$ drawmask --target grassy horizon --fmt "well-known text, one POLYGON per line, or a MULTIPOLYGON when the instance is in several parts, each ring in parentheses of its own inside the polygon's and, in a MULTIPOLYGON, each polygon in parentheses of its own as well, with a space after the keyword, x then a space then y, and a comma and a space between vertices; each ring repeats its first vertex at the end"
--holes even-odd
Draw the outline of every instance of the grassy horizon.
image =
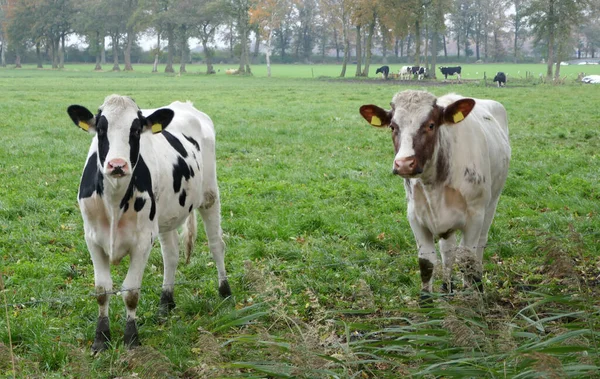
MULTIPOLYGON (((0 270, 6 286, 0 297, 0 376, 33 377, 277 377, 377 377, 599 377, 600 278, 600 115, 597 110, 598 87, 569 81, 566 85, 527 83, 501 89, 472 83, 429 86, 368 79, 337 79, 332 67, 278 67, 282 75, 267 79, 256 68, 254 77, 154 74, 136 65, 132 73, 92 72, 88 66, 69 66, 64 70, 0 69, 0 270), (228 273, 234 297, 223 301, 217 294, 217 276, 201 227, 190 265, 180 262, 175 290, 176 307, 166 324, 156 320, 162 277, 162 263, 158 243, 154 247, 144 274, 138 315, 142 348, 127 352, 121 344, 125 312, 121 297, 112 297, 110 315, 114 347, 95 358, 89 356, 98 308, 93 293, 93 270, 85 243, 76 194, 91 137, 74 126, 66 114, 67 105, 80 104, 94 110, 112 92, 132 96, 141 108, 152 108, 187 99, 213 119, 217 134, 217 162, 228 273), (484 296, 461 291, 453 297, 439 297, 432 309, 418 308, 419 272, 415 243, 407 221, 403 182, 390 173, 393 148, 388 131, 369 127, 357 112, 361 104, 387 105, 396 91, 410 88, 426 89, 439 96, 449 92, 501 101, 507 109, 513 155, 507 183, 499 204, 484 260, 484 296), (12 372, 11 356, 16 359, 16 373, 12 372), (311 69, 322 71, 311 80, 311 69), (14 353, 9 351, 9 331, 14 353)), ((116 289, 121 285, 128 264, 128 259, 111 269, 116 289)))

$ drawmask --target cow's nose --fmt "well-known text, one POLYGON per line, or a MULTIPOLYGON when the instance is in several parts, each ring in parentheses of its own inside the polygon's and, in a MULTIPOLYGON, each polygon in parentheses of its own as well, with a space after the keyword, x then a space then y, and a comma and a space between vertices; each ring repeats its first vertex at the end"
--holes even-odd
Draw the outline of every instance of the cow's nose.
POLYGON ((417 161, 415 156, 400 158, 394 160, 394 166, 393 173, 402 176, 411 176, 416 174, 417 161))
POLYGON ((124 159, 116 158, 118 159, 113 159, 108 162, 107 167, 108 165, 109 174, 115 176, 122 176, 125 174, 127 167, 127 163, 124 159))

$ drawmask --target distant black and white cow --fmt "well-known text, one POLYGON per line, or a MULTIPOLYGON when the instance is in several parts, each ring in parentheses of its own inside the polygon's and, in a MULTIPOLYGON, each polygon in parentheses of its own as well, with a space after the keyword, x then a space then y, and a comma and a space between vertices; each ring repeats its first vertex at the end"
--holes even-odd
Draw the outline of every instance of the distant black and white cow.
POLYGON ((416 73, 418 80, 423 80, 427 75, 427 71, 426 67, 422 66, 420 66, 416 73))
POLYGON ((451 291, 452 267, 456 260, 465 271, 465 283, 481 285, 483 252, 499 198, 507 176, 511 152, 509 143, 507 114, 505 108, 497 101, 466 98, 452 93, 438 98, 428 92, 410 90, 397 93, 392 99, 390 111, 374 105, 363 105, 360 109, 361 115, 372 125, 379 127, 390 126, 395 152, 393 163, 393 173, 404 178, 408 219, 417 244, 422 284, 423 297, 427 297, 432 290, 433 274, 437 259, 435 241, 438 237, 443 267, 444 288, 451 291), (456 230, 462 233, 460 247, 456 247, 456 230))
POLYGON ((384 79, 388 79, 389 70, 389 66, 385 65, 376 69, 376 75, 380 73, 382 74, 382 78, 384 79))
POLYGON ((173 291, 179 253, 177 227, 184 226, 183 236, 188 260, 197 235, 197 222, 194 210, 198 209, 203 219, 209 247, 217 266, 220 294, 225 297, 231 295, 224 264, 224 243, 222 237, 219 190, 217 185, 214 128, 211 119, 188 103, 175 102, 158 110, 140 110, 132 98, 115 95, 107 96, 95 117, 85 106, 71 105, 67 111, 74 123, 84 130, 94 135, 79 187, 78 200, 84 223, 85 237, 94 267, 95 286, 99 310, 95 339, 91 349, 96 353, 107 348, 110 337, 108 313, 109 307, 109 296, 113 288, 109 265, 119 263, 126 255, 130 256, 129 268, 122 286, 122 296, 126 306, 127 316, 124 338, 125 344, 130 347, 139 345, 136 321, 136 313, 143 273, 156 236, 160 240, 164 266, 164 276, 159 312, 164 316, 175 306, 173 291))
POLYGON ((493 80, 495 82, 497 82, 497 86, 500 87, 505 86, 506 84, 507 79, 505 73, 503 72, 498 72, 495 76, 493 80))
POLYGON ((440 67, 441 72, 444 76, 447 81, 448 76, 452 76, 457 75, 458 80, 460 81, 461 77, 461 66, 456 66, 452 67, 440 67))

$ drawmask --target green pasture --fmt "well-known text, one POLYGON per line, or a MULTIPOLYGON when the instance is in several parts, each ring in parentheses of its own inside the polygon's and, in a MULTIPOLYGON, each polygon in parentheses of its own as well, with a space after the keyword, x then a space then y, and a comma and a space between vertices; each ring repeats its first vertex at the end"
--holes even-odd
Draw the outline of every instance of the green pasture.
MULTIPOLYGON (((252 78, 224 75, 225 65, 217 75, 203 76, 204 65, 188 65, 188 75, 150 73, 151 66, 134 66, 134 72, 93 72, 91 65, 69 65, 64 71, 0 68, 0 267, 4 288, 0 290, 0 377, 65 377, 314 378, 479 378, 600 377, 600 137, 599 86, 576 83, 577 72, 600 74, 600 66, 563 66, 561 73, 575 76, 562 86, 522 80, 515 87, 498 88, 478 82, 425 84, 367 79, 354 80, 352 65, 347 79, 337 78, 340 66, 301 65, 275 66, 269 80, 264 67, 254 65, 252 78), (221 300, 217 290, 217 274, 202 231, 189 266, 180 261, 175 296, 177 306, 165 324, 156 320, 162 276, 162 263, 157 242, 146 268, 138 314, 142 347, 128 352, 122 344, 125 310, 119 295, 112 298, 110 316, 114 347, 93 358, 90 354, 97 314, 92 265, 84 242, 82 222, 76 200, 78 183, 91 137, 72 124, 65 109, 75 103, 94 109, 111 93, 130 95, 142 108, 155 108, 175 100, 190 100, 215 121, 223 226, 227 246, 226 263, 234 297, 221 300), (501 101, 508 111, 513 154, 508 181, 502 195, 485 254, 484 295, 459 290, 454 296, 436 298, 432 308, 419 308, 420 281, 415 243, 407 221, 403 181, 391 174, 393 148, 388 131, 369 127, 357 111, 362 104, 388 105, 396 90, 425 88, 438 96, 449 92, 501 101)), ((545 65, 464 65, 463 79, 501 70, 516 78, 519 71, 545 72, 545 65)), ((115 286, 121 285, 128 260, 112 269, 115 286)))

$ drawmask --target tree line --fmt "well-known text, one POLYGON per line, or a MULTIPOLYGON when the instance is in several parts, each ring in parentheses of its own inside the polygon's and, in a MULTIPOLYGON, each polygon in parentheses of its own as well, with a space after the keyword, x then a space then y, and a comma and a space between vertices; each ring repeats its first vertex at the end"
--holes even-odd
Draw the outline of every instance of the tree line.
POLYGON ((354 76, 367 76, 375 53, 385 61, 403 56, 409 64, 427 66, 434 75, 438 56, 448 57, 448 49, 451 44, 456 52, 455 59, 491 62, 509 59, 518 63, 529 52, 526 43, 534 47, 547 63, 547 78, 559 77, 561 62, 574 56, 595 58, 600 43, 600 0, 0 0, 0 58, 2 66, 6 66, 6 50, 11 49, 17 68, 21 63, 21 54, 34 50, 40 68, 45 55, 50 57, 53 69, 64 67, 65 44, 69 36, 77 36, 87 44, 89 53, 95 57, 97 71, 102 69, 108 48, 112 58, 112 70, 133 70, 130 54, 140 37, 156 38, 153 70, 157 71, 162 42, 166 43, 166 72, 174 72, 174 61, 180 62, 179 72, 185 72, 190 52, 189 42, 192 37, 200 41, 207 73, 214 73, 213 61, 218 45, 224 44, 239 64, 239 74, 251 74, 251 57, 259 55, 259 45, 263 45, 269 76, 272 56, 283 62, 290 60, 309 62, 316 56, 326 57, 332 54, 341 65, 340 77, 347 76, 350 65, 355 65, 354 76), (107 36, 110 43, 105 47, 107 36))

